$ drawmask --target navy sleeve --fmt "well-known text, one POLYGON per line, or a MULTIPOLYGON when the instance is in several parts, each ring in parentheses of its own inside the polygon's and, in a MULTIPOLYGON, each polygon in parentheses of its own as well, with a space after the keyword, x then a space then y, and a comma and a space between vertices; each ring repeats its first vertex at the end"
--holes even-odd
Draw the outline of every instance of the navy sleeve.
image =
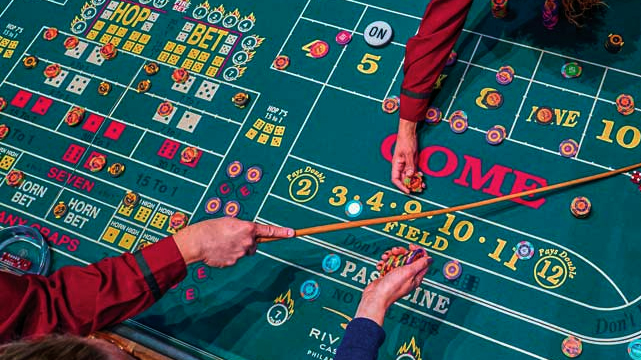
POLYGON ((369 319, 365 318, 355 318, 349 324, 347 328, 343 339, 333 360, 375 360, 378 356, 378 351, 385 339, 385 333, 381 326, 369 319))

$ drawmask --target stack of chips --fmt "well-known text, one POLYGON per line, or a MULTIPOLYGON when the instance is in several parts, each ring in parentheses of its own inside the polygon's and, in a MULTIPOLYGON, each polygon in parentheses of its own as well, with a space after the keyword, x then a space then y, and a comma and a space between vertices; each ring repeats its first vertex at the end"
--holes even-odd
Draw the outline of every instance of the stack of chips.
POLYGON ((388 273, 392 270, 398 267, 411 264, 415 261, 428 255, 426 251, 422 248, 419 248, 405 254, 401 255, 390 255, 389 257, 382 266, 380 273, 381 277, 385 276, 388 273))
POLYGON ((615 102, 617 107, 617 111, 621 114, 625 116, 630 115, 634 113, 635 107, 634 98, 630 95, 626 94, 622 94, 617 97, 615 102))
POLYGON ((559 5, 558 0, 546 0, 544 3, 542 16, 543 18, 543 25, 549 30, 553 30, 557 24, 559 19, 559 5))
POLYGON ((508 12, 508 0, 491 0, 491 7, 492 13, 495 18, 504 18, 507 16, 508 12))
POLYGON ((72 126, 77 126, 84 119, 85 111, 82 107, 74 106, 67 114, 65 118, 65 123, 69 126, 74 127, 72 126))
POLYGON ((575 217, 580 219, 588 217, 591 211, 591 203, 588 198, 580 196, 574 198, 571 203, 571 207, 570 208, 571 212, 575 217))
POLYGON ((410 192, 419 192, 423 191, 426 187, 425 183, 423 181, 423 173, 419 171, 420 172, 416 172, 410 176, 403 179, 403 183, 406 188, 410 190, 410 192))
POLYGON ((110 43, 106 43, 100 50, 100 54, 104 59, 109 60, 113 59, 117 54, 117 51, 116 46, 110 43))

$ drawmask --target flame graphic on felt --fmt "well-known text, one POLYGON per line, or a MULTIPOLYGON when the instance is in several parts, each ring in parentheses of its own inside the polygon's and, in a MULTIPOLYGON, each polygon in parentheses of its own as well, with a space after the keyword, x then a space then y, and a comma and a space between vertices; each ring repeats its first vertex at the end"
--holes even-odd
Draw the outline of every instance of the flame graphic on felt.
POLYGON ((204 2, 199 5, 199 6, 203 7, 209 11, 211 7, 207 0, 204 1, 204 2))
POLYGON ((222 4, 218 6, 214 11, 217 11, 224 14, 225 10, 224 6, 222 4))
MULTIPOLYGON (((253 58, 256 52, 254 51, 246 51, 247 55, 248 53, 248 57, 246 61, 246 62, 250 62, 253 58)), ((244 68, 241 73, 241 75, 243 71, 244 73, 244 68)))
POLYGON ((342 323, 341 322, 340 327, 345 330, 348 324, 353 318, 349 316, 331 308, 325 307, 322 308, 333 313, 340 316, 346 320, 348 322, 342 323))
POLYGON ((241 20, 249 20, 255 23, 256 19, 256 18, 253 12, 251 13, 247 16, 246 16, 241 20))
POLYGON ((289 289, 287 293, 279 295, 274 301, 274 304, 282 304, 287 306, 289 312, 288 316, 288 320, 293 315, 294 311, 294 302, 291 298, 291 289, 289 289))
POLYGON ((73 29, 76 24, 82 21, 83 21, 80 17, 76 15, 73 20, 72 20, 70 25, 72 29, 73 29))
POLYGON ((404 343, 399 349, 397 353, 399 359, 401 355, 408 355, 412 357, 413 359, 418 360, 422 360, 420 348, 417 347, 415 343, 415 339, 413 336, 411 340, 409 343, 404 343))
MULTIPOLYGON (((227 16, 231 15, 237 18, 240 18, 240 14, 241 15, 237 7, 235 10, 227 14, 227 16)), ((222 5, 221 6, 222 8, 222 5)))
POLYGON ((85 11, 83 10, 85 10, 90 7, 93 7, 90 2, 86 2, 81 9, 81 13, 85 11))

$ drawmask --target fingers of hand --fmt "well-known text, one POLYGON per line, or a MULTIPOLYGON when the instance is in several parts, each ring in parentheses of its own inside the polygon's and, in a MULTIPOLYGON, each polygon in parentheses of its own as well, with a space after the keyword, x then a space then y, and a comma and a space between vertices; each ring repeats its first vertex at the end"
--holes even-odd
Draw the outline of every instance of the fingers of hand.
POLYGON ((255 234, 259 237, 269 237, 286 238, 294 236, 294 231, 293 229, 274 226, 270 225, 256 224, 256 230, 255 234))

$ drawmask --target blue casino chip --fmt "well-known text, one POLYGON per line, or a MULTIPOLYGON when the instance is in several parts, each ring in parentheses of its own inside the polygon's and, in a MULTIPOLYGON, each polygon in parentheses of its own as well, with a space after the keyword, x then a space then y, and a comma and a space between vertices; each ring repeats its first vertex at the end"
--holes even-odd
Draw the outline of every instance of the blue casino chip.
POLYGON ((341 264, 341 257, 335 254, 329 254, 327 255, 326 255, 322 262, 322 266, 323 270, 327 273, 333 273, 339 269, 341 264))
POLYGON ((628 348, 628 353, 631 359, 636 360, 641 360, 641 339, 636 339, 629 343, 628 348))
POLYGON ((307 300, 312 301, 318 298, 320 294, 320 289, 319 285, 316 281, 312 280, 307 280, 301 285, 300 290, 300 294, 303 299, 307 300))

